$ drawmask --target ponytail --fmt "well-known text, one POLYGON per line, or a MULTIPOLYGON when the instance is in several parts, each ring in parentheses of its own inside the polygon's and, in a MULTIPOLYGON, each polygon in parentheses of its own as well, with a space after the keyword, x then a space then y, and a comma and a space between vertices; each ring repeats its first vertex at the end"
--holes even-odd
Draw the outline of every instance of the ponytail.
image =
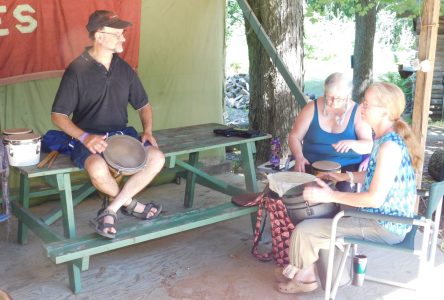
POLYGON ((408 124, 401 118, 397 118, 394 123, 394 129, 397 134, 403 139, 406 145, 409 152, 414 169, 418 172, 421 165, 422 159, 420 154, 419 147, 417 140, 413 132, 408 124))
POLYGON ((377 82, 372 84, 369 88, 373 89, 376 93, 379 104, 387 108, 390 113, 390 119, 394 122, 393 126, 395 131, 405 142, 411 158, 413 168, 418 172, 421 166, 422 157, 419 150, 420 148, 417 141, 418 141, 410 127, 401 117, 401 115, 405 108, 405 95, 399 87, 391 83, 383 82, 377 82))

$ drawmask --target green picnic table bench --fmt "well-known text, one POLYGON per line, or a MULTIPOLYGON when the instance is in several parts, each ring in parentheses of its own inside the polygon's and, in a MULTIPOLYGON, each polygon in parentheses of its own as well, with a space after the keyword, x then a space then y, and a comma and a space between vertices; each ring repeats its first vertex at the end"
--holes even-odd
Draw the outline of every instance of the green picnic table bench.
POLYGON ((150 222, 140 222, 120 225, 117 237, 111 240, 103 238, 94 233, 77 236, 74 207, 96 190, 90 182, 80 185, 74 185, 71 181, 71 173, 84 171, 74 166, 68 156, 60 155, 50 169, 45 168, 39 169, 35 166, 25 167, 19 167, 20 177, 19 195, 12 203, 12 211, 18 219, 18 242, 26 245, 28 229, 32 230, 43 242, 48 258, 57 264, 67 263, 70 287, 73 292, 77 293, 81 291, 81 271, 88 270, 90 256, 203 226, 253 213, 258 209, 254 207, 240 208, 228 202, 210 207, 190 209, 193 205, 195 185, 197 183, 231 196, 247 192, 258 192, 253 154, 255 150, 255 142, 260 140, 269 139, 270 135, 249 138, 229 137, 218 136, 213 133, 213 129, 227 127, 219 124, 212 123, 199 125, 160 130, 153 132, 159 146, 167 158, 165 167, 170 168, 177 167, 182 170, 186 181, 184 205, 188 209, 184 212, 159 217, 150 222), (228 146, 235 146, 240 149, 242 165, 245 175, 246 191, 231 185, 200 170, 198 162, 200 152, 220 148, 224 149, 228 146), (39 216, 29 210, 30 198, 59 194, 61 207, 44 216, 39 216), (30 179, 42 177, 55 188, 30 191, 30 179), (64 235, 56 233, 50 225, 62 217, 64 235), (187 161, 181 159, 184 155, 189 157, 187 161))

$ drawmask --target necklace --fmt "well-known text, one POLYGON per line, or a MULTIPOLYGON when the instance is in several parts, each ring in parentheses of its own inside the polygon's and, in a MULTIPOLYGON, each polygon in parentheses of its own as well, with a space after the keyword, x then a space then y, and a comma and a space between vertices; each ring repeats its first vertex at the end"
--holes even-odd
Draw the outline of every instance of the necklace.
MULTIPOLYGON (((335 121, 338 126, 342 125, 344 119, 347 112, 348 105, 348 101, 346 101, 344 107, 344 112, 341 114, 336 114, 335 112, 335 121)), ((323 115, 326 116, 329 114, 327 110, 326 100, 324 99, 323 111, 323 115)))

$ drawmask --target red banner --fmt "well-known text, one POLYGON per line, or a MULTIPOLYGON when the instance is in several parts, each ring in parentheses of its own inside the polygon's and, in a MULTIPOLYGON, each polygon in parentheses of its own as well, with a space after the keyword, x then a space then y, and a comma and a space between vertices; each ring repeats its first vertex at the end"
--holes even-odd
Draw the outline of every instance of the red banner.
POLYGON ((124 46, 125 51, 121 55, 132 67, 136 68, 138 63, 140 35, 141 0, 23 0, 0 1, 0 84, 7 84, 50 77, 60 76, 72 60, 81 54, 86 46, 91 45, 86 26, 90 13, 100 9, 113 11, 122 19, 133 23, 128 29, 124 46))

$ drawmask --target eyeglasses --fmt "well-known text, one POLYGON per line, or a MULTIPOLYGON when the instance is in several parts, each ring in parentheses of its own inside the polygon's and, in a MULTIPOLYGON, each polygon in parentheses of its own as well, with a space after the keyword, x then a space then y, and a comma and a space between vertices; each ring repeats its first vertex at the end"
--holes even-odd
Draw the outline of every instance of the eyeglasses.
POLYGON ((102 33, 112 35, 117 39, 121 39, 122 37, 125 38, 126 36, 126 31, 124 30, 123 32, 119 33, 114 33, 102 31, 97 31, 100 33, 102 33))
POLYGON ((344 102, 348 100, 348 97, 343 97, 345 98, 340 97, 328 96, 324 95, 324 99, 325 98, 327 102, 344 102))
POLYGON ((365 100, 361 102, 362 106, 363 109, 374 108, 384 108, 384 106, 380 105, 369 105, 367 101, 365 100))

